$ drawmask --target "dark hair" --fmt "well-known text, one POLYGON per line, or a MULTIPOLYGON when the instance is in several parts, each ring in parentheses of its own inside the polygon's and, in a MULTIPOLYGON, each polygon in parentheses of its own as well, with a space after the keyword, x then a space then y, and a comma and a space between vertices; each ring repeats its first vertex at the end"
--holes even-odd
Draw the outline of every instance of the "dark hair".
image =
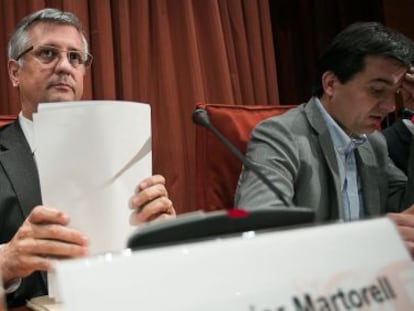
POLYGON ((376 22, 353 23, 346 28, 335 37, 328 49, 324 52, 319 60, 317 68, 317 74, 313 88, 313 95, 320 97, 323 95, 322 76, 326 71, 332 71, 337 77, 341 83, 345 83, 351 79, 355 74, 364 70, 366 56, 380 56, 397 60, 403 65, 408 67, 414 62, 414 45, 412 41, 403 35, 376 22))

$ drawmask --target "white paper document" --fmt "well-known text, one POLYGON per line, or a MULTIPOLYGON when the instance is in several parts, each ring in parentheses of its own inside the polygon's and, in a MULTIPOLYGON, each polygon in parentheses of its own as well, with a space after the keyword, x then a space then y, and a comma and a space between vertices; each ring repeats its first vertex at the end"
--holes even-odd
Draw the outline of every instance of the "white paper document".
POLYGON ((39 171, 43 204, 60 209, 70 216, 70 226, 79 230, 89 238, 89 249, 91 255, 105 252, 118 251, 124 248, 128 237, 135 228, 129 224, 129 201, 139 181, 151 175, 152 167, 151 138, 151 117, 149 105, 140 103, 117 101, 82 101, 80 102, 48 103, 39 105, 39 111, 33 116, 36 145, 35 157, 39 171))

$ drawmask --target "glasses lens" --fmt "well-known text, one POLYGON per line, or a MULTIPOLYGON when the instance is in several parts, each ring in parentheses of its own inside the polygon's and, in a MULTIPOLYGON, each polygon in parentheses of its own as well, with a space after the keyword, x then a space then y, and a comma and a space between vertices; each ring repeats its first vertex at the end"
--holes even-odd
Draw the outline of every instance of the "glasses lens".
POLYGON ((79 66, 79 65, 84 63, 84 61, 85 57, 81 55, 83 54, 82 53, 78 51, 68 51, 67 54, 69 61, 73 67, 75 67, 79 66))
POLYGON ((58 49, 54 47, 48 46, 40 46, 34 51, 34 55, 38 60, 44 64, 49 64, 51 63, 58 57, 59 53, 58 49))
POLYGON ((90 65, 92 58, 92 56, 86 53, 80 51, 74 50, 70 50, 68 51, 59 49, 53 46, 40 46, 34 50, 33 54, 41 63, 46 64, 51 64, 55 62, 59 58, 62 53, 66 53, 65 54, 70 64, 75 68, 83 64, 86 66, 90 65))

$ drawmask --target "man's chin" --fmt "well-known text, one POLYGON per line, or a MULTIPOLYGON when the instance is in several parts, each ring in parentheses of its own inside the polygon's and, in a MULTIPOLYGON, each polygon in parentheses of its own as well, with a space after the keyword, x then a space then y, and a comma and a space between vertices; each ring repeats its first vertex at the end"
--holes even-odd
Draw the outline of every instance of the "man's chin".
POLYGON ((50 96, 43 102, 59 102, 70 101, 74 101, 76 100, 73 95, 68 95, 62 94, 64 95, 58 95, 50 96))
POLYGON ((368 126, 363 129, 360 130, 358 134, 360 135, 365 134, 370 134, 376 131, 381 129, 381 124, 374 124, 369 126, 368 126))

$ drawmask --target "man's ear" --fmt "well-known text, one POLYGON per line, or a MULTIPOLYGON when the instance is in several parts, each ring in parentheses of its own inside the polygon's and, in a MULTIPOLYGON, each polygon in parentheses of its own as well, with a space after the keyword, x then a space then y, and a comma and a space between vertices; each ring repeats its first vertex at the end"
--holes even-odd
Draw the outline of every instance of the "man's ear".
POLYGON ((8 61, 8 71, 10 80, 13 86, 14 87, 18 87, 19 85, 20 80, 19 77, 21 65, 15 60, 11 59, 9 60, 8 61))
POLYGON ((326 71, 322 76, 322 84, 324 92, 326 95, 331 96, 333 95, 336 86, 339 81, 336 75, 331 71, 326 71))

